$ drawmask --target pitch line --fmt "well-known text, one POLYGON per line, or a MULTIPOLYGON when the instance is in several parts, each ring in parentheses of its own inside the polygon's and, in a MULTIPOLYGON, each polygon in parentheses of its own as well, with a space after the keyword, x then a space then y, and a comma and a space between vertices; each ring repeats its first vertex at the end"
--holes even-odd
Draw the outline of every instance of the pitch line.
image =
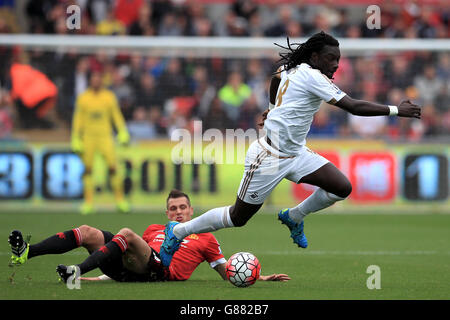
POLYGON ((355 251, 349 250, 350 251, 330 250, 299 250, 297 251, 271 251, 261 252, 260 255, 264 254, 271 255, 318 255, 316 256, 325 255, 350 255, 348 256, 357 255, 365 255, 370 256, 375 255, 384 256, 382 255, 389 256, 416 255, 450 255, 450 251, 446 252, 432 251, 358 251, 360 250, 355 251))

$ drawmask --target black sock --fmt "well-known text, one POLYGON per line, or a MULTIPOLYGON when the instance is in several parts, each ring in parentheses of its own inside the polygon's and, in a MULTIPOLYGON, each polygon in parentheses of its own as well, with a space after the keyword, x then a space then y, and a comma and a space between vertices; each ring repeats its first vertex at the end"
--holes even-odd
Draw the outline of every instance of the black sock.
POLYGON ((103 265, 106 265, 113 262, 118 259, 121 259, 123 253, 127 248, 127 243, 124 237, 120 235, 116 235, 112 240, 97 250, 92 253, 89 257, 80 264, 78 264, 81 274, 83 274, 95 269, 103 265))
POLYGON ((67 252, 76 248, 81 245, 81 231, 77 228, 67 231, 58 233, 36 244, 30 246, 28 258, 46 254, 61 254, 67 252))

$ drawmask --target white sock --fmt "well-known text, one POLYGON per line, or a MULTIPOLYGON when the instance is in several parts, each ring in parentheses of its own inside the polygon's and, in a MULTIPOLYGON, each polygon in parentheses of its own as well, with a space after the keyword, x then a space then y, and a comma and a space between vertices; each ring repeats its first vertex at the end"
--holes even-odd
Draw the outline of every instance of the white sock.
POLYGON ((334 194, 327 192, 319 187, 315 192, 302 202, 295 207, 290 209, 289 213, 289 217, 294 221, 298 223, 303 222, 304 217, 310 213, 318 211, 328 207, 334 204, 335 202, 340 201, 345 199, 334 194))
POLYGON ((223 228, 234 227, 229 214, 229 210, 230 206, 225 207, 214 208, 195 218, 189 221, 184 223, 180 223, 175 226, 173 230, 175 236, 179 239, 183 239, 187 236, 191 234, 210 232, 218 230, 223 228))

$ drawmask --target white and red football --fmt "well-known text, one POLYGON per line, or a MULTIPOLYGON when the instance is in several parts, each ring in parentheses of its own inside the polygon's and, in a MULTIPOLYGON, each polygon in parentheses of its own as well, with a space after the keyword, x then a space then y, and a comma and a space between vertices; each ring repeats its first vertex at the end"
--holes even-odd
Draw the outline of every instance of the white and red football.
POLYGON ((246 252, 240 252, 232 255, 228 260, 226 264, 226 274, 229 281, 234 285, 238 287, 247 287, 255 283, 258 279, 260 275, 261 269, 260 264, 258 260, 253 254, 246 252))

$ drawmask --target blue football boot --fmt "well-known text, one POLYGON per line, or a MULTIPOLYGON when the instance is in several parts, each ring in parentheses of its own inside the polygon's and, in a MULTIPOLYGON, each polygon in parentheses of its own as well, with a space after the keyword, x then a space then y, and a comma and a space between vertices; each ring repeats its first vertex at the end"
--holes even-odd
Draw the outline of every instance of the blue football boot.
POLYGON ((182 240, 177 239, 173 232, 173 227, 179 223, 171 220, 166 226, 164 231, 165 233, 165 237, 160 249, 160 253, 159 253, 163 266, 169 267, 174 254, 179 248, 182 240))
POLYGON ((304 226, 304 222, 303 221, 299 224, 293 221, 289 216, 289 209, 284 209, 279 212, 278 217, 279 220, 288 227, 291 232, 291 239, 292 237, 294 243, 296 243, 299 247, 303 248, 307 248, 308 244, 307 238, 306 237, 303 231, 304 226))

